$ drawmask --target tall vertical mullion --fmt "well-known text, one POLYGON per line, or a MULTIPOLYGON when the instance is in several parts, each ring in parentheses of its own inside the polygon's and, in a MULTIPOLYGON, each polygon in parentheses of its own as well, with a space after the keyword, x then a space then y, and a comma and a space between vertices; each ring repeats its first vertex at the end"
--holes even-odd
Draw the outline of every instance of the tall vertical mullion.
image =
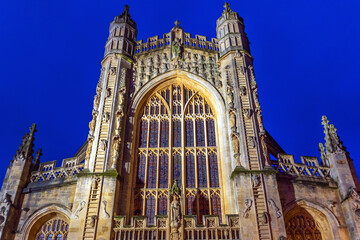
MULTIPOLYGON (((208 143, 207 126, 207 119, 205 116, 203 120, 204 122, 204 127, 205 145, 205 157, 206 161, 207 183, 207 187, 209 199, 209 214, 212 214, 212 210, 210 190, 210 169, 209 165, 208 148, 208 143)), ((206 112, 205 99, 203 99, 202 102, 203 107, 204 111, 205 114, 206 112)))
MULTIPOLYGON (((169 119, 169 146, 168 167, 168 188, 169 190, 172 186, 172 182, 173 176, 172 172, 173 166, 173 155, 172 151, 173 141, 173 123, 172 118, 173 110, 173 89, 172 85, 170 85, 169 96, 169 110, 170 112, 168 113, 169 119)), ((167 209, 170 209, 170 196, 168 199, 168 204, 167 209)))
MULTIPOLYGON (((181 162, 182 170, 182 192, 186 197, 185 185, 186 187, 186 175, 185 156, 185 138, 186 134, 185 129, 185 120, 184 122, 185 116, 185 107, 184 109, 185 103, 185 96, 184 85, 181 85, 181 120, 180 118, 181 124, 181 130, 182 134, 181 139, 181 149, 182 154, 181 158, 182 164, 181 162)), ((183 205, 182 207, 183 211, 183 214, 186 214, 186 209, 183 205)))
MULTIPOLYGON (((157 169, 156 180, 157 178, 156 185, 156 190, 155 207, 155 215, 159 214, 158 213, 158 207, 159 197, 158 199, 159 193, 158 191, 160 179, 160 146, 161 122, 161 117, 159 117, 158 120, 158 135, 157 148, 158 152, 157 157, 157 169)), ((159 115, 161 115, 161 105, 160 103, 159 110, 159 115)), ((160 102, 161 104, 161 99, 160 102)))
MULTIPOLYGON (((146 193, 147 188, 148 172, 148 163, 149 153, 150 135, 150 130, 151 116, 149 121, 149 119, 147 119, 147 139, 146 152, 145 169, 144 187, 144 194, 143 209, 143 213, 145 216, 146 212, 146 208, 147 196, 146 198, 147 192, 146 193)), ((149 116, 151 112, 151 104, 149 107, 149 116)))

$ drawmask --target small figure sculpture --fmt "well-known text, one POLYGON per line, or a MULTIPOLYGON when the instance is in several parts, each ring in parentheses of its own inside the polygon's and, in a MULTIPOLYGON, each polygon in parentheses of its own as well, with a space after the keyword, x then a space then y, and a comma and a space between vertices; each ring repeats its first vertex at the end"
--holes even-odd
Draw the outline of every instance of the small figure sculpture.
POLYGON ((171 227, 173 227, 177 228, 179 226, 181 217, 180 216, 180 207, 179 196, 175 194, 173 195, 173 199, 171 203, 171 227))
POLYGON ((74 213, 74 216, 77 220, 79 218, 79 214, 85 206, 86 202, 85 201, 81 201, 83 202, 80 202, 78 207, 74 213))

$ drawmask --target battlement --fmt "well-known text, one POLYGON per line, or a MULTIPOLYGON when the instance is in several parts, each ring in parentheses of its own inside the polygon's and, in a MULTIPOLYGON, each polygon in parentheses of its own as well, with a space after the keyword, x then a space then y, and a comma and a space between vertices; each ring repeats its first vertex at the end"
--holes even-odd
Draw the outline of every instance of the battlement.
POLYGON ((285 154, 278 154, 278 160, 271 160, 271 164, 274 169, 278 172, 284 174, 288 174, 296 176, 308 177, 325 178, 330 178, 330 168, 322 165, 319 161, 317 157, 301 156, 301 163, 295 162, 293 155, 285 154))
POLYGON ((42 163, 39 166, 38 170, 31 172, 30 181, 33 182, 39 182, 62 178, 74 176, 76 175, 84 169, 84 163, 79 163, 80 158, 76 157, 72 157, 74 158, 69 158, 63 159, 61 167, 56 167, 56 160, 42 163))
MULTIPOLYGON (((159 38, 159 35, 154 36, 147 39, 147 42, 143 42, 143 40, 140 40, 136 41, 135 54, 140 54, 155 50, 160 48, 164 48, 171 45, 171 34, 170 32, 168 33, 163 34, 163 38, 159 38)), ((184 47, 186 48, 187 47, 199 49, 213 51, 219 51, 218 42, 219 41, 215 38, 211 38, 211 41, 208 41, 206 36, 199 35, 195 35, 195 38, 191 38, 191 34, 189 33, 184 33, 185 37, 184 47)))

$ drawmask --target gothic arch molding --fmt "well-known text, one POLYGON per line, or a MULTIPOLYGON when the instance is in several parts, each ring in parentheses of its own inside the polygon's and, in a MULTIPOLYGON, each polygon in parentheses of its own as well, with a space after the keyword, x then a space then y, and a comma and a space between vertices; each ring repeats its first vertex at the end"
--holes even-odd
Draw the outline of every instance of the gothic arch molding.
MULTIPOLYGON (((237 211, 235 198, 234 194, 231 190, 232 185, 228 176, 231 176, 232 166, 232 158, 229 149, 227 149, 230 144, 230 140, 228 139, 228 135, 226 131, 222 131, 219 129, 229 129, 228 124, 224 98, 222 96, 218 89, 215 88, 211 83, 196 75, 180 70, 175 70, 163 74, 156 77, 147 83, 137 92, 132 101, 129 108, 130 124, 134 127, 133 132, 137 132, 137 128, 136 124, 138 120, 137 112, 140 110, 152 93, 163 86, 173 83, 177 81, 181 81, 185 84, 193 86, 192 88, 198 91, 204 96, 205 96, 214 111, 214 113, 217 117, 218 138, 218 145, 220 154, 221 174, 223 181, 222 183, 224 196, 223 208, 225 209, 224 214, 230 214, 237 211)), ((132 142, 132 146, 136 146, 136 138, 134 138, 132 142)), ((131 175, 135 174, 133 169, 131 175)))
POLYGON ((71 211, 67 208, 66 207, 59 204, 52 204, 43 207, 34 212, 32 215, 30 215, 21 228, 20 232, 22 236, 19 238, 25 240, 30 239, 34 239, 37 232, 44 223, 50 219, 56 217, 60 217, 69 222, 70 224, 71 215, 71 211))
POLYGON ((340 227, 339 221, 335 215, 327 208, 320 203, 316 203, 303 199, 294 201, 287 204, 284 209, 284 218, 285 222, 291 217, 293 216, 293 213, 299 211, 300 209, 304 209, 318 222, 320 230, 322 234, 323 239, 340 239, 340 234, 338 230, 340 227), (330 228, 333 231, 329 231, 330 228))

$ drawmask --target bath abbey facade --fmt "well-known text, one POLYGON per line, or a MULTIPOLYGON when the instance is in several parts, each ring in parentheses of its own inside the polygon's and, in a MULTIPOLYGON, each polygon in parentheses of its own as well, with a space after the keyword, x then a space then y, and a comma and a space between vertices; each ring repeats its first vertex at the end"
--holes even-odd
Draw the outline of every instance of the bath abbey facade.
POLYGON ((360 239, 360 188, 353 162, 338 136, 335 127, 323 116, 325 142, 319 144, 321 158, 303 156, 297 160, 283 150, 264 127, 258 95, 251 53, 242 18, 226 2, 222 14, 216 23, 217 38, 208 39, 200 35, 192 36, 183 30, 178 20, 170 31, 162 36, 149 37, 147 41, 137 40, 137 28, 128 7, 111 22, 99 79, 96 89, 88 137, 85 143, 74 156, 63 160, 61 166, 54 161, 40 162, 41 150, 34 149, 35 123, 26 134, 13 159, 9 163, 0 194, 0 240, 44 240, 173 239, 242 239, 246 240, 267 239, 314 239, 319 240, 342 239, 360 239))

